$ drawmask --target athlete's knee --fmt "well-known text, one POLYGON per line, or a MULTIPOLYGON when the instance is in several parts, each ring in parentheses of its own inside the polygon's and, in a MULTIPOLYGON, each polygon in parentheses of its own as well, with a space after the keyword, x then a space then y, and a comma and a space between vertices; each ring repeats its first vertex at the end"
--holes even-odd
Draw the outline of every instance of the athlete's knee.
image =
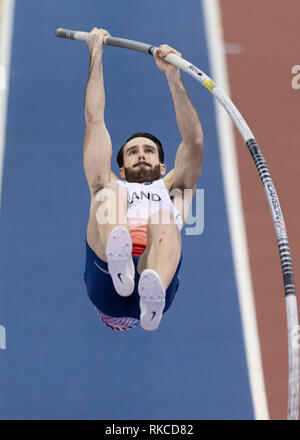
POLYGON ((166 237, 171 237, 178 236, 178 227, 175 219, 171 211, 167 210, 160 210, 151 215, 148 219, 147 228, 147 233, 150 240, 156 239, 160 240, 166 237))

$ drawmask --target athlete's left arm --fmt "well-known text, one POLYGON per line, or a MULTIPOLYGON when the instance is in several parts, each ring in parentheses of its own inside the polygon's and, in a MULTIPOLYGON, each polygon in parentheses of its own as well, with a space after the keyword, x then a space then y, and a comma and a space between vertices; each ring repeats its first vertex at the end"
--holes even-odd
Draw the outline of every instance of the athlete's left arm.
POLYGON ((192 103, 184 86, 179 69, 168 63, 162 60, 168 53, 174 53, 179 56, 182 56, 179 52, 167 45, 161 45, 155 55, 155 60, 159 68, 166 75, 173 101, 178 128, 182 137, 182 141, 178 149, 176 156, 174 169, 169 174, 172 181, 171 188, 188 189, 195 189, 202 170, 203 144, 203 133, 201 124, 197 112, 192 103))
POLYGON ((203 147, 203 133, 200 121, 197 113, 188 95, 179 72, 175 72, 174 74, 167 76, 175 110, 177 124, 182 137, 182 141, 178 149, 176 154, 172 187, 183 189, 195 189, 201 174, 202 169, 203 147))

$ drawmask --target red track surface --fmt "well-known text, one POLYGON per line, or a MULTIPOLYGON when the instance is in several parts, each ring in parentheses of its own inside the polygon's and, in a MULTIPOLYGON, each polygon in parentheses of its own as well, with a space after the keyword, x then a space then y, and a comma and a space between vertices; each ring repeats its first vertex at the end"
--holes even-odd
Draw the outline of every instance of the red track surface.
MULTIPOLYGON (((276 188, 283 212, 290 244, 297 289, 297 275, 300 262, 300 233, 298 216, 300 203, 299 182, 300 152, 300 90, 293 90, 291 83, 293 76, 291 70, 294 65, 300 65, 299 36, 299 26, 300 4, 299 0, 274 0, 270 1, 250 0, 220 0, 225 43, 240 43, 242 51, 240 54, 227 54, 227 61, 232 99, 248 123, 264 155, 276 188)), ((243 202, 258 323, 270 419, 285 419, 287 414, 288 362, 287 329, 284 294, 279 255, 271 216, 263 188, 250 155, 239 135, 236 131, 236 141, 243 202)))

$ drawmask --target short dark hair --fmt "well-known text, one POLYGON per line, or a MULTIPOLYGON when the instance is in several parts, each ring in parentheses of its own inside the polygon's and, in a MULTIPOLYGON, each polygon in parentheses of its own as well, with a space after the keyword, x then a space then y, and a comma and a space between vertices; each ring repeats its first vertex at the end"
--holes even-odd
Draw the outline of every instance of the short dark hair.
POLYGON ((149 133, 143 132, 137 132, 130 136, 122 146, 119 151, 117 157, 117 162, 120 168, 123 167, 124 163, 123 157, 124 149, 125 145, 131 140, 138 137, 143 137, 147 138, 151 140, 156 144, 158 151, 159 159, 161 163, 164 163, 164 153, 161 142, 153 135, 149 133))

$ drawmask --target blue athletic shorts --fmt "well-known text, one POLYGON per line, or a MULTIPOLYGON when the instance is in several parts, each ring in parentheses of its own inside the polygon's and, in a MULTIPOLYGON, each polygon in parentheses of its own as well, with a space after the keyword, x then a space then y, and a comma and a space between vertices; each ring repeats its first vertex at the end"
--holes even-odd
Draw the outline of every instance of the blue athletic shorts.
MULTIPOLYGON (((115 291, 111 277, 108 271, 108 267, 107 263, 101 260, 90 247, 86 241, 86 261, 84 275, 84 279, 87 289, 88 296, 96 309, 111 317, 130 317, 140 319, 140 313, 138 288, 139 274, 137 270, 137 266, 139 258, 138 256, 132 256, 135 267, 135 288, 133 293, 127 297, 122 297, 115 291)), ((168 310, 172 303, 180 283, 179 276, 179 271, 182 260, 182 254, 175 274, 166 292, 166 301, 164 313, 168 310)))

